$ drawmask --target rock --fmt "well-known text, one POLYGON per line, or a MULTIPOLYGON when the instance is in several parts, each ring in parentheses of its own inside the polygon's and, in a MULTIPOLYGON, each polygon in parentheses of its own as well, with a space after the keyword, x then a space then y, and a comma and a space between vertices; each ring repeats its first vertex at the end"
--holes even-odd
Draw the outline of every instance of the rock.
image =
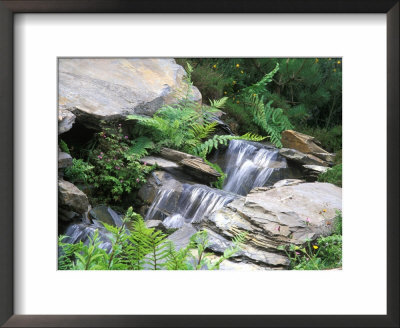
POLYGON ((76 117, 75 115, 68 110, 64 109, 60 108, 62 109, 59 109, 58 122, 58 134, 61 134, 66 132, 70 130, 75 121, 76 117))
POLYGON ((81 214, 85 213, 88 209, 89 203, 87 196, 73 184, 65 180, 59 179, 58 182, 58 195, 59 205, 65 208, 75 212, 81 214))
POLYGON ((178 164, 182 167, 184 172, 194 178, 199 182, 207 184, 214 182, 222 175, 218 172, 208 164, 202 158, 195 156, 182 152, 175 150, 167 148, 161 148, 160 154, 162 157, 178 164))
POLYGON ((182 228, 176 231, 167 238, 167 239, 171 240, 174 244, 176 249, 178 250, 185 247, 189 244, 190 238, 198 231, 190 224, 185 223, 182 228))
POLYGON ((331 164, 333 164, 336 156, 336 154, 328 153, 314 153, 315 156, 331 164))
POLYGON ((58 155, 58 168, 61 169, 71 166, 72 166, 72 157, 67 153, 63 152, 59 152, 58 155))
POLYGON ((58 210, 58 218, 63 221, 69 222, 75 220, 73 219, 79 217, 79 214, 69 210, 67 210, 61 207, 59 207, 58 210))
POLYGON ((304 180, 296 179, 286 179, 276 182, 273 186, 274 188, 278 188, 280 187, 296 185, 301 183, 305 182, 304 180))
MULTIPOLYGON (((100 120, 109 121, 123 121, 127 115, 134 114, 152 116, 161 106, 178 102, 185 97, 190 86, 185 79, 186 71, 172 59, 164 58, 86 58, 68 58, 59 60, 59 110, 67 109, 73 112, 81 123, 90 128, 98 128, 100 120)), ((194 101, 201 103, 201 95, 197 88, 192 87, 190 98, 194 101)))
POLYGON ((316 181, 318 180, 318 176, 322 173, 326 172, 329 168, 327 167, 315 165, 303 165, 304 171, 304 179, 309 182, 316 181))
POLYGON ((165 228, 162 221, 158 220, 146 220, 145 223, 147 228, 153 228, 157 230, 160 230, 165 231, 165 228))
POLYGON ((317 172, 318 174, 323 173, 325 173, 329 168, 324 166, 312 165, 303 165, 303 166, 305 169, 317 172))
POLYGON ((140 159, 141 164, 146 163, 152 166, 155 165, 164 170, 172 169, 176 169, 180 167, 179 166, 178 164, 174 162, 163 158, 152 156, 146 156, 140 159))
POLYGON ((223 208, 213 213, 202 223, 202 227, 212 232, 212 249, 216 252, 221 252, 224 248, 229 246, 229 242, 234 236, 243 231, 247 232, 246 241, 242 251, 233 260, 241 259, 247 262, 274 268, 285 268, 289 263, 285 253, 279 250, 278 246, 292 244, 301 245, 308 239, 315 239, 322 235, 327 235, 331 233, 332 227, 331 223, 336 214, 336 210, 341 210, 341 188, 328 183, 298 183, 286 185, 282 182, 280 186, 269 188, 257 188, 249 193, 245 198, 238 198, 233 201, 223 208))
POLYGON ((328 166, 328 163, 310 154, 305 154, 297 150, 293 149, 285 148, 281 148, 279 151, 280 155, 284 156, 285 158, 297 163, 301 165, 313 165, 328 166))
POLYGON ((105 205, 101 205, 95 207, 89 211, 89 214, 91 218, 96 220, 113 226, 120 227, 123 225, 123 222, 120 216, 120 215, 113 210, 109 207, 105 205))
POLYGON ((318 141, 314 137, 291 130, 287 130, 282 132, 282 138, 281 140, 283 147, 288 148, 294 149, 306 154, 317 154, 315 153, 323 154, 321 153, 329 154, 329 153, 317 145, 318 141))

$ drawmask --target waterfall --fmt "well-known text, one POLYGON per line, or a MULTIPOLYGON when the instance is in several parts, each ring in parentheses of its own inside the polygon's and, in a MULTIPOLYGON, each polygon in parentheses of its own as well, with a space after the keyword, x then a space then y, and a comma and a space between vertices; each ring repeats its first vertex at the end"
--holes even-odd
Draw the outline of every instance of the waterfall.
POLYGON ((199 223, 205 217, 214 211, 219 209, 236 198, 238 196, 220 190, 197 184, 193 185, 187 184, 183 184, 183 192, 178 196, 174 190, 165 189, 161 189, 150 207, 145 218, 147 220, 159 218, 163 219, 163 224, 168 228, 180 228, 185 223, 199 223))
POLYGON ((252 188, 268 185, 268 181, 275 169, 286 168, 287 164, 285 159, 279 155, 279 150, 275 148, 256 143, 240 140, 231 140, 225 154, 225 165, 224 170, 227 175, 223 189, 227 191, 242 195, 246 195, 252 188))

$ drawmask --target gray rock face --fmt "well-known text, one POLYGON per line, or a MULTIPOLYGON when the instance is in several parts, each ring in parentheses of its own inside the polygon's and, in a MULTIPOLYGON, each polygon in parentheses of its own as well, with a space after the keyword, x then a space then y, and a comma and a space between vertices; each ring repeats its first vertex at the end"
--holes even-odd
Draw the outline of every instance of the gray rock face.
POLYGON ((85 213, 88 209, 89 203, 87 196, 73 184, 65 180, 59 179, 58 182, 58 194, 59 206, 63 207, 74 212, 81 214, 85 213))
POLYGON ((167 238, 172 241, 174 244, 176 249, 178 250, 185 247, 189 244, 190 239, 197 231, 191 224, 187 224, 185 223, 182 228, 176 231, 167 238))
POLYGON ((72 157, 67 153, 63 152, 59 152, 58 155, 58 168, 61 169, 68 167, 72 165, 72 157))
POLYGON ((322 235, 330 234, 332 227, 331 223, 336 214, 336 210, 341 210, 341 188, 327 183, 299 183, 269 188, 258 188, 249 193, 245 198, 239 198, 230 203, 224 208, 213 213, 201 225, 208 230, 213 231, 211 249, 221 253, 228 246, 233 236, 243 231, 247 232, 246 242, 241 252, 237 254, 234 260, 248 262, 272 268, 285 268, 289 262, 284 252, 278 250, 278 246, 293 244, 301 245, 308 239, 315 239, 322 235))
MULTIPOLYGON (((119 58, 108 58, 102 59, 98 58, 86 59, 76 58, 78 59, 59 59, 59 111, 66 109, 72 111, 83 124, 90 128, 97 128, 100 120, 110 121, 123 119, 130 114, 135 114, 151 116, 164 104, 172 104, 181 100, 187 93, 189 86, 185 79, 186 71, 172 59, 162 58, 155 59, 151 58, 139 58, 135 59, 119 58)), ((194 86, 191 91, 191 96, 194 101, 201 102, 201 94, 194 86)))
POLYGON ((74 114, 69 111, 65 109, 59 109, 58 122, 58 134, 61 134, 66 132, 70 130, 75 121, 76 117, 74 114))
POLYGON ((120 216, 113 210, 109 207, 104 205, 100 205, 95 207, 89 211, 89 214, 91 218, 101 222, 103 222, 109 225, 120 227, 122 226, 123 222, 120 216))
POLYGON ((328 166, 328 163, 315 156, 310 154, 306 154, 294 149, 285 148, 281 148, 279 151, 280 155, 284 156, 285 158, 293 161, 301 165, 311 165, 328 166))

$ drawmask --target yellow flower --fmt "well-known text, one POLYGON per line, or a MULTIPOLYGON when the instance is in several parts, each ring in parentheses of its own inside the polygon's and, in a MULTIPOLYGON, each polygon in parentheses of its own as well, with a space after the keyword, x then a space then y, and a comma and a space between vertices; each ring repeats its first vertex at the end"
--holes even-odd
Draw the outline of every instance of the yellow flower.
POLYGON ((241 103, 238 101, 240 100, 236 101, 237 104, 241 103))
POLYGON ((333 72, 336 72, 336 68, 335 69, 334 67, 333 72))
POLYGON ((314 249, 318 249, 318 246, 314 245, 313 246, 314 249))
POLYGON ((323 209, 323 212, 327 212, 327 210, 325 209, 323 209))
POLYGON ((245 71, 241 70, 241 74, 245 73, 243 72, 245 71))
POLYGON ((225 96, 227 93, 227 91, 224 91, 225 96))
POLYGON ((318 63, 319 61, 318 57, 317 59, 316 57, 315 62, 318 63))
POLYGON ((256 97, 258 95, 254 93, 253 96, 256 97))
POLYGON ((233 81, 232 84, 236 84, 236 81, 233 81))
POLYGON ((213 66, 214 70, 217 66, 215 63, 213 66))
POLYGON ((328 58, 329 62, 331 59, 332 58, 328 58))
POLYGON ((236 64, 236 68, 239 68, 241 66, 238 64, 236 64))
POLYGON ((337 64, 341 64, 341 61, 339 60, 338 59, 337 64))
POLYGON ((233 97, 233 100, 235 100, 235 97, 233 97))

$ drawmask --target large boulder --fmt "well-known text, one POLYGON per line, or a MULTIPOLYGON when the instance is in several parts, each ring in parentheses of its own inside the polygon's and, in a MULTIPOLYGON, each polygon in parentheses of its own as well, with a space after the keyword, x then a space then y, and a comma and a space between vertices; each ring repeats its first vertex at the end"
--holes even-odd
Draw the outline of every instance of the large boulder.
POLYGON ((73 184, 65 180, 59 179, 58 182, 58 194, 59 206, 77 213, 82 214, 87 211, 89 206, 89 202, 87 196, 73 184))
POLYGON ((182 66, 176 64, 175 59, 159 58, 100 58, 78 58, 72 59, 59 59, 59 107, 60 113, 65 109, 74 113, 80 122, 90 128, 98 128, 100 121, 120 121, 130 114, 135 114, 151 116, 164 104, 172 104, 178 102, 188 94, 188 89, 192 88, 189 92, 193 101, 201 102, 201 95, 197 88, 188 84, 185 78, 186 73, 182 66))
POLYGON ((334 157, 334 155, 328 152, 319 146, 321 146, 319 141, 313 137, 305 134, 303 134, 293 130, 287 130, 282 132, 282 137, 281 141, 284 148, 291 148, 306 154, 311 154, 325 161, 332 162, 334 157))
POLYGON ((330 234, 333 226, 332 221, 336 214, 336 210, 341 210, 341 188, 328 183, 301 183, 297 181, 287 182, 271 187, 256 188, 245 197, 236 199, 223 208, 211 214, 202 224, 203 228, 213 231, 211 249, 221 254, 230 244, 227 240, 231 240, 233 236, 243 231, 247 233, 246 242, 241 252, 236 255, 235 261, 241 260, 273 268, 284 268, 288 266, 289 262, 285 254, 278 248, 282 245, 294 244, 299 245, 303 244, 308 240, 312 240, 324 235, 330 234))
POLYGON ((58 168, 61 169, 68 168, 66 167, 72 166, 73 162, 72 157, 67 153, 59 151, 58 156, 58 168))
POLYGON ((76 116, 68 110, 60 108, 59 110, 58 121, 58 134, 61 134, 66 132, 70 130, 75 122, 76 116))

